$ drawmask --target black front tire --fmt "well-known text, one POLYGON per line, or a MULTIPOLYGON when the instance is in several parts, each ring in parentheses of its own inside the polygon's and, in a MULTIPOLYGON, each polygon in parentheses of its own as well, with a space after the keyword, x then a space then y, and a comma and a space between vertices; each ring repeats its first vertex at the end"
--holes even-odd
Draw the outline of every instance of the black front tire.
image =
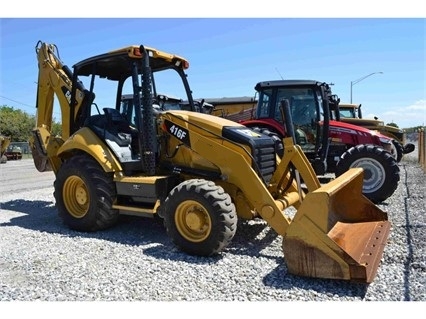
POLYGON ((237 224, 237 216, 235 208, 230 196, 222 188, 211 181, 200 179, 193 179, 182 182, 173 189, 165 200, 163 213, 164 223, 169 236, 177 247, 190 255, 209 256, 219 253, 230 243, 236 232, 237 224))
POLYGON ((341 175, 352 167, 362 167, 364 171, 363 194, 373 202, 378 203, 382 202, 392 195, 397 188, 400 179, 399 170, 396 160, 392 155, 381 147, 374 145, 358 145, 351 148, 341 155, 339 162, 337 164, 335 173, 337 177, 341 175))
POLYGON ((77 155, 66 160, 58 171, 54 185, 54 195, 59 215, 65 224, 73 230, 90 232, 105 229, 110 227, 116 223, 119 215, 118 211, 112 208, 113 199, 116 197, 116 193, 112 173, 106 173, 94 159, 86 155, 77 155))

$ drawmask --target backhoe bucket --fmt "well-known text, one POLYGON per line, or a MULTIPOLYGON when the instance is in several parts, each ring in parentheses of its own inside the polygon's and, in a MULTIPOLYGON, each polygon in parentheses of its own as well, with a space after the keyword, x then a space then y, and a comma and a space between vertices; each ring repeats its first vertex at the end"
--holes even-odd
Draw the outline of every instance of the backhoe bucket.
POLYGON ((283 244, 284 257, 289 273, 302 276, 348 280, 360 282, 371 283, 375 277, 389 233, 391 225, 387 218, 387 214, 382 211, 362 194, 363 174, 362 168, 352 168, 338 178, 314 191, 307 194, 284 235, 283 244))

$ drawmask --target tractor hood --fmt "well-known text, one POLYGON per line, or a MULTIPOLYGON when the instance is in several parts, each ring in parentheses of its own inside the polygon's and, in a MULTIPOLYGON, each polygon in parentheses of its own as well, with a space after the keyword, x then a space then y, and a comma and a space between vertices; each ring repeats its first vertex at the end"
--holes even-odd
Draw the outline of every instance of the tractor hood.
POLYGON ((333 138, 335 132, 341 132, 359 136, 368 137, 373 138, 371 139, 378 138, 382 144, 392 144, 392 139, 382 134, 378 131, 374 130, 370 130, 366 128, 359 126, 334 120, 330 120, 330 134, 333 138))
POLYGON ((331 120, 330 121, 330 127, 336 127, 336 128, 352 130, 360 133, 367 134, 371 134, 379 136, 382 136, 389 139, 389 138, 377 131, 368 129, 364 127, 353 124, 348 123, 339 121, 331 120))

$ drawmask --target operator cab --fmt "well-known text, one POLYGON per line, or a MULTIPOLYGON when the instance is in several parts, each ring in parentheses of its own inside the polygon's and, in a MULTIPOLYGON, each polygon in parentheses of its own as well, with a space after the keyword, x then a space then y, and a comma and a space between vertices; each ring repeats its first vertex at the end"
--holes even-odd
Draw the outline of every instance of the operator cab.
MULTIPOLYGON (((251 122, 250 126, 254 127, 258 126, 265 127, 272 133, 280 137, 291 137, 290 132, 294 132, 294 143, 299 145, 313 166, 318 175, 322 175, 326 170, 326 160, 329 144, 328 134, 323 132, 328 132, 330 120, 330 108, 334 108, 338 106, 339 100, 336 95, 332 95, 330 87, 327 83, 310 80, 277 80, 275 81, 266 81, 257 83, 255 89, 259 96, 255 119, 251 122), (288 100, 290 121, 293 125, 293 129, 286 129, 287 121, 281 109, 282 102, 288 100)), ((283 151, 279 150, 278 155, 282 156, 283 151)))
POLYGON ((88 127, 102 140, 106 143, 128 173, 142 171, 149 174, 153 174, 158 147, 156 137, 155 114, 165 109, 180 109, 195 110, 195 105, 185 71, 189 66, 188 61, 181 57, 162 52, 152 48, 140 46, 131 46, 83 60, 73 66, 74 70, 69 72, 73 82, 70 98, 71 114, 76 114, 70 118, 70 133, 72 134, 82 127, 88 127), (179 99, 157 93, 161 90, 169 92, 173 95, 186 97, 186 104, 179 99), (77 91, 86 103, 76 103, 77 91), (96 99, 93 91, 100 92, 101 99, 96 99), (124 92, 130 92, 125 96, 124 92))
POLYGON ((263 119, 267 120, 272 118, 278 126, 282 126, 286 123, 283 114, 282 116, 280 105, 283 100, 288 100, 294 128, 296 144, 300 145, 305 154, 313 156, 318 153, 321 145, 318 138, 321 134, 321 126, 318 124, 323 120, 321 87, 313 83, 308 85, 294 81, 293 86, 280 87, 278 83, 266 82, 268 83, 259 83, 255 88, 259 92, 259 96, 256 119, 263 119))

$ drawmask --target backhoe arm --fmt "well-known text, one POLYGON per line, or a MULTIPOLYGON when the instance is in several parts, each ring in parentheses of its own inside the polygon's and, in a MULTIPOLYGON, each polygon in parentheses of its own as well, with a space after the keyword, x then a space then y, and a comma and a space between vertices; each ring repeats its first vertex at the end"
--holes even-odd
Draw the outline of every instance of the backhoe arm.
MULTIPOLYGON (((76 116, 70 112, 72 85, 72 71, 60 61, 58 51, 56 46, 39 41, 36 46, 36 50, 39 72, 38 76, 36 125, 30 143, 36 168, 40 171, 44 171, 51 170, 51 166, 58 166, 57 161, 56 152, 59 147, 71 134, 70 129, 71 117, 76 116), (52 123, 54 100, 55 95, 59 102, 61 110, 62 126, 62 137, 52 137, 52 123)), ((81 88, 76 90, 75 101, 76 101, 75 114, 84 97, 82 85, 81 88)))

